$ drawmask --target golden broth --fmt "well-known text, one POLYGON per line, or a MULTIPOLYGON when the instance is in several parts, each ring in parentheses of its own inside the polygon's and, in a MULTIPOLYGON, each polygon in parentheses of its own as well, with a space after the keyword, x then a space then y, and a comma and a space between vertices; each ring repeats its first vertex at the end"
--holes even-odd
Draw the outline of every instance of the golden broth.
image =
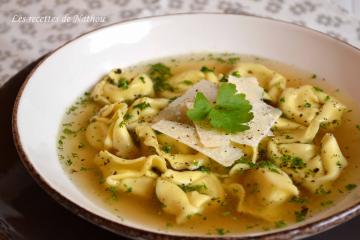
MULTIPOLYGON (((269 222, 247 215, 236 212, 236 202, 229 198, 225 204, 216 209, 208 210, 202 214, 193 216, 185 224, 177 225, 174 217, 163 212, 160 204, 155 195, 147 199, 125 193, 117 192, 113 189, 106 187, 100 171, 94 163, 93 159, 97 152, 86 142, 85 131, 91 117, 101 106, 91 101, 87 95, 80 98, 67 112, 64 118, 60 129, 58 146, 59 150, 59 157, 70 177, 82 192, 87 196, 111 211, 121 219, 130 219, 149 226, 154 229, 167 231, 188 232, 200 234, 223 235, 229 233, 238 233, 246 231, 252 231, 267 230, 284 227, 301 219, 301 212, 304 206, 308 209, 306 219, 327 208, 331 207, 350 191, 347 185, 355 182, 356 170, 359 165, 360 148, 356 146, 360 143, 360 130, 356 127, 360 122, 360 116, 357 106, 335 89, 328 85, 325 79, 320 78, 313 73, 308 73, 287 65, 250 56, 240 56, 229 54, 203 54, 179 57, 175 59, 162 59, 161 62, 169 66, 174 74, 190 69, 199 69, 203 66, 215 68, 216 72, 221 72, 225 73, 232 69, 237 62, 258 62, 284 75, 288 80, 287 87, 308 84, 320 87, 332 96, 336 97, 350 109, 353 110, 344 114, 342 124, 334 133, 344 155, 348 161, 348 165, 334 184, 331 194, 312 194, 301 188, 301 198, 306 201, 289 201, 283 205, 281 216, 276 222, 269 222)), ((148 62, 125 70, 131 77, 148 70, 148 62)))

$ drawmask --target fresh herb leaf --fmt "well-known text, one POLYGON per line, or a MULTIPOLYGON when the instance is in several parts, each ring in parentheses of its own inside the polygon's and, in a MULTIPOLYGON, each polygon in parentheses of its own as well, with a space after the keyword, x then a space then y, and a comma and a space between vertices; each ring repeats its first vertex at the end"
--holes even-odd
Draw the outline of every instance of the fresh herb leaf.
POLYGON ((252 108, 251 104, 245 98, 245 94, 236 94, 236 85, 229 83, 222 83, 219 88, 215 106, 212 106, 208 99, 201 93, 197 93, 195 98, 194 107, 187 111, 187 115, 190 119, 194 121, 198 121, 207 119, 212 127, 224 130, 226 132, 230 133, 241 132, 249 129, 249 126, 245 124, 252 120, 254 116, 252 112, 249 112, 252 108))
POLYGON ((207 116, 211 110, 212 108, 211 104, 203 93, 199 92, 196 96, 195 98, 194 107, 191 109, 186 112, 188 113, 186 113, 189 118, 194 121, 204 120, 207 116))

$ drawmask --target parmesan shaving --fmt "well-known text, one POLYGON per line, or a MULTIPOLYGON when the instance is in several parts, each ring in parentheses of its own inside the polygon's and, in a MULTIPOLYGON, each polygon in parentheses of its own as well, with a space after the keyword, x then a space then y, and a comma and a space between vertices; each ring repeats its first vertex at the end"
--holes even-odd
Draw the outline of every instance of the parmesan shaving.
POLYGON ((187 124, 180 123, 172 121, 165 120, 161 120, 151 126, 154 129, 187 145, 201 153, 209 157, 217 162, 222 165, 227 167, 230 166, 237 160, 243 156, 242 150, 232 145, 230 141, 227 142, 227 144, 219 147, 212 148, 204 147, 200 142, 196 132, 195 128, 187 124))
POLYGON ((255 148, 264 137, 272 134, 270 130, 280 116, 282 111, 269 105, 262 101, 262 97, 264 92, 262 88, 258 84, 256 78, 252 77, 237 78, 233 76, 229 76, 229 83, 235 84, 238 92, 246 94, 246 98, 252 106, 252 111, 254 114, 254 118, 249 123, 250 129, 236 134, 227 134, 212 128, 207 127, 199 123, 194 123, 201 142, 205 147, 218 147, 228 143, 228 141, 243 145, 248 145, 255 148))

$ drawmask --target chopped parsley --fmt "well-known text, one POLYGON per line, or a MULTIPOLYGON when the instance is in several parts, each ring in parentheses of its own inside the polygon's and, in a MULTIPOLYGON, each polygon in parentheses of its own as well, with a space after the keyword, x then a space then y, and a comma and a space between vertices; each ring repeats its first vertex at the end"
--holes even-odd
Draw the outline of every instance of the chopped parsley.
POLYGON ((162 63, 155 63, 157 64, 150 65, 149 74, 150 77, 154 83, 154 90, 156 91, 160 91, 167 90, 171 91, 175 90, 173 88, 167 81, 172 75, 170 68, 162 63))
POLYGON ((232 76, 240 78, 241 76, 240 72, 236 71, 231 73, 232 76))
POLYGON ((187 85, 193 85, 193 82, 189 80, 185 80, 181 82, 184 84, 187 85))
POLYGON ((286 102, 285 101, 285 98, 283 97, 282 97, 278 100, 282 103, 286 102))
POLYGON ((144 102, 134 105, 133 109, 134 108, 137 108, 141 110, 143 110, 149 107, 151 107, 151 105, 150 104, 146 102, 144 102))
POLYGON ((111 186, 111 187, 106 188, 106 192, 107 191, 110 193, 111 197, 111 199, 115 201, 118 200, 117 189, 115 187, 111 186))
POLYGON ((227 59, 227 62, 230 64, 234 64, 238 62, 239 60, 240 62, 240 58, 238 57, 231 57, 227 59))
POLYGON ((249 129, 249 127, 246 123, 253 119, 253 113, 249 111, 252 109, 251 104, 245 98, 245 94, 237 94, 235 85, 230 83, 222 83, 219 88, 215 106, 214 107, 202 92, 198 92, 195 98, 194 107, 187 111, 187 115, 191 120, 196 121, 200 121, 205 120, 209 121, 210 125, 216 129, 220 129, 226 132, 231 133, 241 132, 249 129))
POLYGON ((197 170, 202 172, 209 173, 210 171, 210 169, 208 167, 204 166, 200 166, 197 170))
POLYGON ((172 149, 173 148, 169 145, 164 145, 162 148, 162 150, 166 153, 171 153, 172 149))
POLYGON ((320 195, 326 195, 331 193, 331 192, 330 190, 326 190, 322 184, 320 187, 319 187, 315 190, 315 194, 320 195))
POLYGON ((295 211, 295 217, 297 222, 299 222, 303 221, 306 217, 309 211, 309 208, 308 208, 304 206, 303 206, 300 211, 295 211))
POLYGON ((117 84, 118 88, 127 89, 129 88, 129 82, 128 80, 124 78, 120 78, 120 79, 117 84))
POLYGON ((322 202, 319 204, 323 207, 326 207, 333 204, 334 202, 331 200, 327 200, 322 202))
POLYGON ((289 201, 290 203, 303 204, 308 202, 306 199, 298 197, 292 197, 289 201))
POLYGON ((304 105, 304 108, 311 108, 311 104, 308 102, 307 101, 304 105))
POLYGON ((323 92, 323 89, 320 88, 316 86, 313 87, 314 90, 319 92, 323 92))
POLYGON ((282 228, 287 226, 287 224, 282 220, 278 220, 280 221, 276 221, 275 224, 275 228, 282 228))
POLYGON ((301 158, 288 155, 284 155, 280 158, 281 162, 281 166, 284 167, 288 167, 294 169, 302 169, 306 167, 306 164, 301 158))
POLYGON ((183 184, 178 186, 185 192, 199 191, 197 192, 199 192, 207 190, 207 186, 204 184, 196 185, 186 184, 188 185, 183 184))
POLYGON ((358 186, 355 184, 348 184, 345 186, 346 190, 350 191, 356 188, 358 186))
POLYGON ((217 234, 217 235, 222 236, 226 234, 227 233, 229 233, 229 231, 222 228, 217 228, 215 229, 217 234))
POLYGON ((210 72, 214 72, 214 69, 211 69, 206 66, 202 66, 200 70, 201 72, 205 73, 210 72))
POLYGON ((360 132, 360 124, 357 124, 356 126, 357 130, 359 130, 360 132))

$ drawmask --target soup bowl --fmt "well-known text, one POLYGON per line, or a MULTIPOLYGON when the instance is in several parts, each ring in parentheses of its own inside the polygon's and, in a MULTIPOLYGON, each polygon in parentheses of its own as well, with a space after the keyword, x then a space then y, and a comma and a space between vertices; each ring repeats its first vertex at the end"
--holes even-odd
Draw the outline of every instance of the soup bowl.
MULTIPOLYGON (((97 225, 124 236, 141 239, 164 239, 211 238, 212 236, 193 234, 168 230, 153 229, 134 220, 124 219, 120 220, 114 214, 91 199, 73 183, 60 164, 57 151, 57 136, 64 113, 77 97, 90 88, 105 74, 111 69, 117 66, 125 67, 153 59, 184 54, 207 52, 220 53, 227 52, 254 55, 289 64, 324 77, 332 85, 339 88, 354 100, 360 102, 358 91, 358 82, 360 74, 360 50, 316 31, 279 21, 250 16, 214 14, 181 14, 175 15, 147 18, 114 24, 83 35, 53 51, 33 70, 20 90, 14 107, 13 120, 14 140, 24 165, 41 187, 60 203, 76 214, 97 225)), ((235 234, 230 233, 220 237, 241 239, 250 238, 278 239, 301 238, 327 230, 360 214, 360 189, 356 188, 334 206, 300 223, 294 224, 281 229, 258 232, 235 234)), ((360 174, 354 182, 360 185, 360 174)))

